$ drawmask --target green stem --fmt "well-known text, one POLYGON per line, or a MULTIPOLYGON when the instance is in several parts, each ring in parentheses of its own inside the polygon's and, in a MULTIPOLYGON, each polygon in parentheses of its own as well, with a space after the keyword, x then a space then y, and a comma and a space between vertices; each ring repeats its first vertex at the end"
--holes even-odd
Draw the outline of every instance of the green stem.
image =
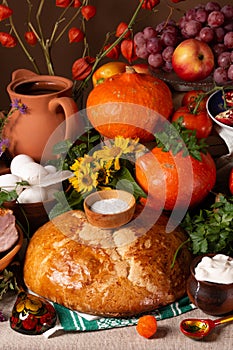
POLYGON ((45 42, 42 29, 40 22, 40 18, 41 14, 44 4, 44 1, 46 0, 41 0, 36 14, 36 19, 40 35, 42 42, 45 42))
POLYGON ((187 244, 190 240, 190 238, 189 238, 186 240, 177 247, 179 248, 177 248, 173 258, 173 260, 171 265, 171 269, 175 268, 174 267, 177 256, 182 247, 187 244))
POLYGON ((139 12, 142 6, 143 2, 144 1, 140 1, 138 6, 135 11, 130 20, 128 26, 124 32, 110 45, 108 49, 104 51, 100 54, 96 56, 96 59, 92 67, 92 69, 90 73, 83 82, 82 82, 74 93, 74 97, 75 101, 79 96, 82 91, 87 85, 88 82, 91 78, 96 68, 99 63, 115 46, 121 42, 125 35, 129 30, 132 30, 132 27, 139 12))
MULTIPOLYGON (((215 86, 215 87, 208 91, 203 93, 198 96, 197 101, 195 107, 192 112, 193 114, 197 114, 199 106, 201 102, 205 97, 210 95, 217 91, 221 90, 224 96, 224 90, 227 89, 233 88, 233 86, 215 86)), ((226 102, 224 97, 224 107, 226 108, 226 102)))
POLYGON ((42 48, 43 53, 46 63, 49 75, 55 75, 54 70, 51 58, 50 50, 51 48, 50 40, 48 38, 47 41, 44 37, 40 21, 40 17, 42 12, 45 0, 41 0, 37 11, 36 17, 38 28, 40 35, 40 40, 39 42, 42 48))
MULTIPOLYGON (((70 26, 80 13, 81 9, 82 8, 78 8, 78 10, 76 12, 67 23, 65 26, 56 38, 55 41, 55 43, 57 43, 63 35, 65 32, 70 26)), ((64 17, 65 12, 65 10, 61 16, 60 16, 58 20, 55 24, 54 31, 56 31, 60 22, 61 22, 63 15, 64 17)), ((53 36, 54 38, 55 34, 55 32, 53 36)), ((66 10, 68 9, 67 7, 66 10)))
MULTIPOLYGON (((31 56, 29 52, 22 41, 19 34, 18 33, 15 26, 13 22, 12 15, 9 19, 9 22, 12 30, 20 45, 23 51, 29 60, 32 64, 36 73, 39 74, 40 74, 40 72, 39 68, 36 63, 35 59, 31 56)), ((4 0, 3 3, 4 4, 7 6, 9 6, 6 0, 4 0)))

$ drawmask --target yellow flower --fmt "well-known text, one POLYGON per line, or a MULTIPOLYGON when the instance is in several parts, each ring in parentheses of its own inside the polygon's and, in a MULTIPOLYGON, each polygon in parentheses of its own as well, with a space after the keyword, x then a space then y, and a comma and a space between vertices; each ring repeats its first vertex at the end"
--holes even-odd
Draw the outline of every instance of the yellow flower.
POLYGON ((74 174, 75 176, 69 179, 69 180, 72 185, 78 192, 82 192, 83 193, 91 191, 98 186, 98 172, 94 170, 94 169, 91 165, 91 159, 92 158, 87 155, 85 157, 77 160, 74 163, 71 167, 71 170, 74 170, 74 174))
POLYGON ((115 174, 120 168, 120 158, 124 155, 135 155, 136 152, 142 152, 145 146, 138 144, 139 139, 134 140, 129 138, 124 138, 119 136, 115 138, 114 142, 109 141, 108 145, 103 146, 103 148, 94 152, 92 156, 88 155, 87 154, 80 158, 76 159, 72 166, 70 168, 74 173, 75 176, 69 179, 70 182, 74 188, 79 192, 85 193, 97 188, 97 187, 104 186, 108 185, 115 174))
POLYGON ((102 159, 102 161, 115 163, 114 164, 115 171, 120 169, 120 159, 123 154, 131 154, 135 152, 139 152, 143 151, 144 147, 143 145, 138 144, 139 139, 138 138, 134 140, 130 138, 125 138, 121 136, 116 136, 114 142, 112 146, 104 146, 103 149, 94 152, 93 157, 96 158, 102 159))

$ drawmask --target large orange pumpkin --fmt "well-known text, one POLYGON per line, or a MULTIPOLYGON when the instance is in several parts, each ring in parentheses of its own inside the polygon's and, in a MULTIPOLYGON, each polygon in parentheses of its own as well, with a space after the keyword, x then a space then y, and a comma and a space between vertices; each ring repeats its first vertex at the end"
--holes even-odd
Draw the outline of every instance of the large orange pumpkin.
POLYGON ((142 142, 147 142, 154 139, 153 135, 158 125, 159 120, 169 118, 173 110, 172 94, 168 86, 161 80, 148 74, 136 73, 132 67, 127 67, 126 72, 115 75, 107 79, 101 84, 96 86, 89 94, 87 100, 87 116, 93 127, 101 134, 106 137, 111 138, 119 136, 134 138, 139 137, 142 142))
POLYGON ((189 155, 184 157, 182 151, 175 155, 173 155, 171 151, 165 152, 160 147, 154 147, 151 152, 148 152, 137 159, 135 167, 136 179, 137 183, 142 187, 144 191, 148 193, 148 204, 157 209, 164 209, 170 211, 174 209, 179 210, 185 210, 196 206, 205 199, 215 184, 216 178, 216 169, 214 161, 209 153, 201 153, 201 160, 198 160, 189 155))

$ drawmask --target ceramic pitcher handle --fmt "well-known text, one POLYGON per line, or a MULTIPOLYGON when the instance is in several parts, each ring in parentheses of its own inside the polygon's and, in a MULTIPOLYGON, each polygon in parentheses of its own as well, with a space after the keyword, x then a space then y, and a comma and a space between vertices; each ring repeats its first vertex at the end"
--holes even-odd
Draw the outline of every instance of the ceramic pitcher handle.
POLYGON ((78 109, 76 104, 72 98, 68 97, 59 97, 52 99, 49 103, 49 108, 51 111, 55 111, 60 105, 62 107, 64 111, 66 124, 65 128, 65 132, 64 139, 70 139, 71 141, 75 141, 80 134, 77 133, 83 133, 83 128, 84 126, 82 121, 77 116, 78 109))
POLYGON ((29 70, 25 69, 17 69, 19 70, 15 70, 12 74, 12 81, 17 81, 15 80, 24 81, 26 79, 32 78, 36 76, 37 76, 39 75, 29 70))

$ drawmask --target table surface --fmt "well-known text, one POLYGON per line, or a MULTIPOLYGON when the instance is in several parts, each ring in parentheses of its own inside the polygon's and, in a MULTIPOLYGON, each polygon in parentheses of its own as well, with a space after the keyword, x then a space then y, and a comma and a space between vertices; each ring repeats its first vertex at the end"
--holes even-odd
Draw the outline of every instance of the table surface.
MULTIPOLYGON (((137 334, 135 326, 90 332, 63 332, 59 331, 47 340, 44 335, 32 336, 23 335, 14 331, 10 328, 9 321, 0 323, 0 350, 7 350, 65 350, 63 349, 71 350, 75 349, 82 350, 90 350, 94 349, 109 350, 148 350, 152 349, 165 350, 197 350, 199 346, 203 350, 230 350, 233 346, 233 323, 222 325, 217 327, 204 339, 200 341, 196 341, 188 338, 181 333, 179 329, 179 325, 182 320, 189 317, 194 318, 198 317, 215 319, 215 317, 207 315, 196 309, 192 311, 170 319, 158 321, 158 329, 154 338, 146 339, 137 334)), ((16 296, 7 294, 1 302, 1 308, 6 316, 10 315, 12 306, 15 300, 16 296)))
MULTIPOLYGON (((230 350, 233 346, 233 322, 216 327, 206 338, 201 341, 196 341, 188 338, 181 333, 179 329, 179 325, 182 320, 186 318, 209 318, 214 319, 216 318, 205 314, 201 311, 197 309, 187 313, 166 320, 158 321, 158 329, 154 338, 150 339, 146 339, 137 334, 135 326, 126 327, 90 332, 66 332, 58 331, 53 336, 48 339, 43 335, 35 336, 27 336, 16 332, 11 329, 8 321, 0 323, 0 350, 55 350, 66 349, 70 350, 74 349, 85 350, 99 349, 104 350, 132 350, 130 349, 145 350, 155 349, 162 350, 197 350, 199 346, 203 350, 230 350)), ((218 158, 222 155, 228 152, 226 146, 222 140, 215 132, 209 138, 210 149, 209 150, 214 158, 218 158)), ((0 308, 9 319, 16 296, 8 293, 0 302, 0 308)), ((226 182, 224 178, 222 182, 226 182)))

